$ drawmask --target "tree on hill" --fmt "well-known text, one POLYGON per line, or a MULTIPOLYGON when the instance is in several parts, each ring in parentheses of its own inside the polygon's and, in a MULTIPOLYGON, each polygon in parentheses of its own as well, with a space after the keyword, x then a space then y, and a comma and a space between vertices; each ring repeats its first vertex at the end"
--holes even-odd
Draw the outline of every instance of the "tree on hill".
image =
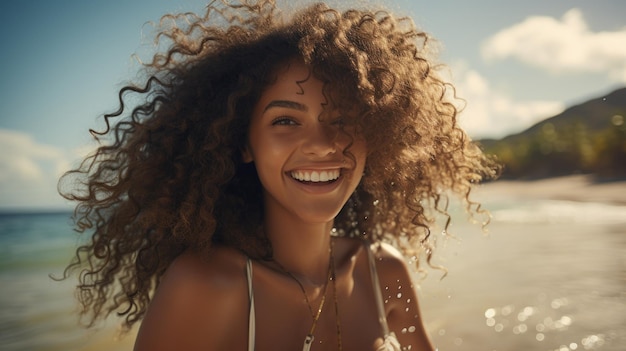
POLYGON ((487 139, 477 141, 487 153, 495 156, 504 166, 502 178, 527 179, 540 178, 578 173, 588 173, 609 178, 626 176, 626 88, 622 88, 602 97, 568 108, 560 114, 540 122, 520 133, 508 136, 499 140, 487 139))

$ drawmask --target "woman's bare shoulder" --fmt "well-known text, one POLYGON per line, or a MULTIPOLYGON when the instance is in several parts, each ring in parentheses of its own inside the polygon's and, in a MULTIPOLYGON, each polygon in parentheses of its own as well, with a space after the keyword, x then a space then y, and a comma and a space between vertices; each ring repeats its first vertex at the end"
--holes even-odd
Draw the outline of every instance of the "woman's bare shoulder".
POLYGON ((174 260, 164 275, 161 284, 167 284, 171 281, 177 283, 189 284, 200 289, 214 290, 218 293, 235 285, 241 285, 245 276, 245 266, 246 258, 241 252, 227 247, 214 247, 210 253, 205 255, 195 252, 187 252, 182 254, 174 260))
MULTIPOLYGON (((372 250, 376 265, 377 272, 380 282, 381 288, 393 296, 404 296, 408 298, 413 298, 414 294, 412 275, 406 259, 399 250, 389 244, 380 242, 371 244, 370 250, 372 250)), ((387 305, 387 310, 399 307, 404 308, 401 303, 402 299, 399 298, 395 299, 390 299, 387 305)))
POLYGON ((406 270, 407 266, 406 263, 406 259, 399 250, 395 247, 387 243, 383 242, 370 243, 370 249, 372 251, 377 262, 377 266, 379 270, 384 270, 380 273, 387 273, 383 271, 390 270, 395 271, 399 269, 406 270))
POLYGON ((382 276, 387 271, 393 272, 399 270, 397 269, 405 270, 406 265, 404 256, 392 245, 382 242, 371 242, 356 238, 340 237, 338 240, 340 250, 346 256, 350 258, 354 257, 369 260, 367 257, 367 250, 370 250, 373 254, 376 264, 377 269, 382 276))
POLYGON ((385 294, 385 307, 387 314, 387 320, 390 330, 395 333, 402 346, 420 350, 434 350, 424 326, 418 302, 418 297, 413 282, 413 274, 407 260, 398 249, 391 245, 384 243, 377 243, 372 245, 380 282, 380 288, 385 294), (403 330, 413 330, 409 333, 404 333, 403 330))
POLYGON ((207 350, 218 349, 224 345, 231 344, 229 340, 238 338, 242 327, 247 325, 247 284, 245 276, 245 257, 237 251, 226 248, 214 248, 209 255, 204 256, 193 252, 184 253, 173 262, 163 276, 143 320, 137 339, 135 350, 183 349, 188 350, 202 349, 207 350))

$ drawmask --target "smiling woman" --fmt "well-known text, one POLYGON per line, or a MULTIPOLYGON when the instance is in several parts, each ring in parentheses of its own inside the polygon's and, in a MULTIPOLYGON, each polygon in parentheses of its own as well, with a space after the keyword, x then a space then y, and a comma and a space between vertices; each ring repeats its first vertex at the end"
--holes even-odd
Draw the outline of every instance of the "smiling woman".
POLYGON ((126 328, 141 320, 135 350, 298 350, 433 350, 423 323, 405 255, 419 264, 430 261, 429 210, 445 212, 443 191, 450 190, 461 195, 473 212, 481 212, 468 197, 473 184, 495 175, 497 167, 474 146, 456 123, 456 107, 448 100, 450 87, 437 76, 425 33, 417 31, 409 19, 398 20, 388 12, 352 9, 340 12, 318 3, 286 17, 269 1, 212 2, 203 17, 192 14, 166 15, 162 23, 174 23, 157 36, 171 41, 169 49, 146 66, 147 82, 120 90, 121 108, 114 114, 105 116, 109 128, 95 137, 109 141, 61 180, 65 197, 78 201, 75 213, 77 230, 92 234, 90 242, 80 247, 65 276, 80 268, 79 296, 91 324, 114 311, 125 318, 126 328), (141 104, 131 107, 123 100, 128 90, 144 95, 141 104), (65 184, 84 184, 83 188, 63 188, 65 184), (112 117, 129 116, 112 125, 112 117))

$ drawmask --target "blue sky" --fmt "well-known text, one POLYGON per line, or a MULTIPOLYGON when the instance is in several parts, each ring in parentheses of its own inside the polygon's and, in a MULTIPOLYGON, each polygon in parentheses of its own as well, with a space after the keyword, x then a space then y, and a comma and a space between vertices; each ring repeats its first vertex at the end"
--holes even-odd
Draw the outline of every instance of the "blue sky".
MULTIPOLYGON (((149 21, 156 21, 167 12, 202 11, 207 1, 195 0, 94 0, 23 0, 0 3, 0 145, 0 208, 63 208, 69 205, 56 194, 56 180, 60 173, 76 163, 91 145, 88 129, 103 127, 101 115, 117 108, 117 91, 126 81, 133 79, 138 65, 131 55, 149 47, 152 39, 149 21)), ((555 0, 499 1, 495 0, 449 1, 395 0, 381 3, 399 14, 408 14, 421 27, 440 41, 442 60, 449 65, 449 75, 468 104, 461 117, 461 123, 473 138, 498 137, 519 131, 576 103, 605 94, 626 84, 626 1, 555 0)))

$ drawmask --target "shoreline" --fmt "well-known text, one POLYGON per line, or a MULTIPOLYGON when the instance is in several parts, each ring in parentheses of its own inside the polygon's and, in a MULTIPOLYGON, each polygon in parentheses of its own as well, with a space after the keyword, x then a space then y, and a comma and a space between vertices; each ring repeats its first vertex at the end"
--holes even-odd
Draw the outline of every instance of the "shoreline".
POLYGON ((483 184, 476 188, 475 195, 480 198, 494 198, 509 197, 525 199, 540 199, 557 200, 581 202, 597 202, 615 205, 626 205, 626 180, 622 180, 607 182, 596 182, 592 175, 570 175, 567 176, 548 178, 537 180, 498 180, 489 183, 483 184))

